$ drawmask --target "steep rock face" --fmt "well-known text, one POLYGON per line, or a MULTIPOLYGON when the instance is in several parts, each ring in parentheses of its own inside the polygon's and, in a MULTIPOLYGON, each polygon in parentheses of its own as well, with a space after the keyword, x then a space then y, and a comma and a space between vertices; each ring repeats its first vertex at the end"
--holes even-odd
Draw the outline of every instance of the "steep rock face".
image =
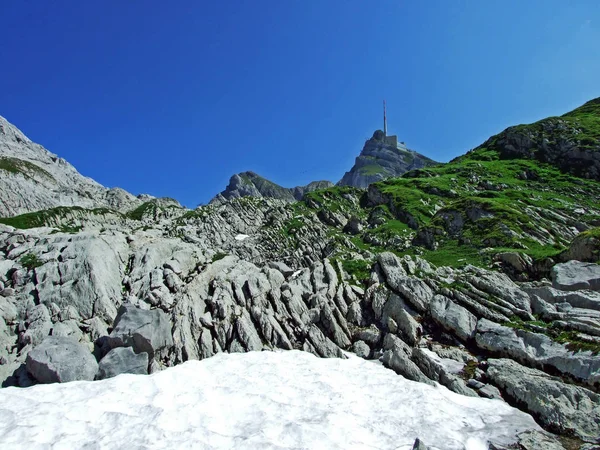
POLYGON ((342 178, 337 184, 341 186, 350 186, 362 188, 366 188, 369 184, 389 178, 398 177, 411 170, 425 167, 437 164, 436 162, 418 153, 408 149, 402 144, 395 146, 386 142, 382 130, 377 130, 371 139, 367 140, 359 156, 357 157, 354 165, 350 171, 346 172, 342 178))
POLYGON ((82 176, 71 164, 32 141, 0 115, 0 218, 60 206, 78 206, 86 208, 109 208, 124 211, 134 208, 143 202, 121 188, 108 189, 90 178, 82 176))
POLYGON ((301 186, 292 188, 285 188, 270 181, 251 171, 233 175, 226 189, 213 198, 210 203, 220 203, 234 198, 247 197, 259 197, 272 198, 282 200, 289 202, 301 200, 305 193, 333 186, 332 182, 326 181, 318 181, 312 182, 305 186, 301 186))

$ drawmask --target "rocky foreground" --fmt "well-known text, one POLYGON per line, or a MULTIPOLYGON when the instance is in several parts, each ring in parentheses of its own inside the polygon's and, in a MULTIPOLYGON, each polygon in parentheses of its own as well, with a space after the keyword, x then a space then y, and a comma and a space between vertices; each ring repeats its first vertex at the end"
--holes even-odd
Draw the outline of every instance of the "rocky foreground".
MULTIPOLYGON (((600 336, 600 265, 572 261, 554 266, 551 281, 515 284, 507 275, 471 266, 458 269, 433 266, 421 258, 379 253, 364 284, 349 276, 340 263, 323 258, 303 267, 250 254, 253 235, 222 226, 211 246, 199 237, 221 222, 211 216, 195 229, 196 243, 173 235, 172 218, 163 219, 153 228, 127 226, 121 223, 101 228, 92 220, 75 234, 48 228, 21 230, 2 225, 0 236, 0 375, 4 386, 28 386, 39 383, 102 379, 122 373, 153 373, 188 360, 205 359, 222 352, 243 352, 268 349, 304 350, 319 356, 344 358, 344 351, 351 351, 366 359, 378 360, 406 378, 428 384, 439 383, 464 396, 501 399, 530 413, 544 429, 579 443, 600 444, 600 357, 597 353, 600 336)), ((234 203, 212 209, 221 221, 234 203)))

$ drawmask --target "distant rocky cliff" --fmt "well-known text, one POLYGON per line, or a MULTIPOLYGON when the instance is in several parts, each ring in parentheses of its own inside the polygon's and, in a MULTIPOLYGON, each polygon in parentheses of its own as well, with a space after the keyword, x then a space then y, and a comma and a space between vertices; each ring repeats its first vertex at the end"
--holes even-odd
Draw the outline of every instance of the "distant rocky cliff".
POLYGON ((326 181, 318 181, 312 182, 305 186, 300 186, 292 188, 285 188, 270 181, 251 171, 233 175, 226 189, 212 199, 210 203, 218 203, 235 198, 250 196, 251 197, 260 197, 273 198, 291 202, 292 201, 301 200, 304 194, 319 189, 323 189, 333 186, 333 183, 326 181))
POLYGON ((411 170, 425 167, 437 164, 436 162, 414 151, 406 149, 401 143, 399 146, 392 145, 386 141, 383 131, 377 129, 371 139, 367 140, 360 154, 356 159, 355 164, 350 171, 346 172, 342 178, 337 184, 341 186, 350 186, 364 188, 368 187, 372 183, 394 177, 398 177, 411 170))
POLYGON ((98 208, 102 207, 125 211, 133 209, 152 197, 146 195, 142 200, 119 188, 108 189, 90 178, 82 176, 71 164, 32 141, 0 115, 0 218, 60 206, 78 206, 86 208, 98 208))
MULTIPOLYGON (((395 145, 386 141, 383 131, 377 130, 367 142, 351 170, 347 172, 337 184, 341 186, 349 186, 365 188, 372 183, 394 177, 400 176, 410 170, 437 164, 436 162, 414 151, 405 148, 403 144, 395 145)), ((246 197, 273 198, 291 202, 301 200, 305 193, 334 186, 330 181, 317 181, 304 186, 292 188, 285 188, 276 184, 253 172, 249 171, 233 175, 226 189, 212 199, 210 203, 218 203, 235 198, 246 197)))

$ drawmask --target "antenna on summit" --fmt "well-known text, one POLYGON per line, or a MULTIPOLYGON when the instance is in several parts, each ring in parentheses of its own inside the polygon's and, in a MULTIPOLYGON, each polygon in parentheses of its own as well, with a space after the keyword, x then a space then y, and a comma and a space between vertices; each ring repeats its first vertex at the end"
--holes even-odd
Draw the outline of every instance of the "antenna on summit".
POLYGON ((383 110, 384 126, 383 133, 384 131, 384 136, 387 136, 387 127, 386 108, 386 102, 387 101, 383 100, 383 110))

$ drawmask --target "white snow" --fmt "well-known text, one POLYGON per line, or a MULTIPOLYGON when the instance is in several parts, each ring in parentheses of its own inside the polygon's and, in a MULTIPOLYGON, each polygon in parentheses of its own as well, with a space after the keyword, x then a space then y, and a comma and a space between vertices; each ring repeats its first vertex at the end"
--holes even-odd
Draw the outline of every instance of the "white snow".
POLYGON ((499 401, 458 395, 440 386, 435 387, 407 380, 389 370, 356 357, 348 359, 322 359, 300 351, 281 352, 253 352, 242 354, 221 354, 202 361, 191 361, 152 375, 123 375, 103 381, 40 385, 25 389, 11 388, 0 389, 0 448, 55 449, 89 448, 166 449, 239 449, 289 449, 293 448, 370 449, 411 449, 415 438, 419 437, 428 445, 443 449, 485 449, 488 438, 508 443, 515 433, 527 429, 539 429, 531 417, 499 401))
POLYGON ((250 237, 249 235, 243 234, 239 234, 235 236, 235 240, 240 241, 242 241, 250 237))

